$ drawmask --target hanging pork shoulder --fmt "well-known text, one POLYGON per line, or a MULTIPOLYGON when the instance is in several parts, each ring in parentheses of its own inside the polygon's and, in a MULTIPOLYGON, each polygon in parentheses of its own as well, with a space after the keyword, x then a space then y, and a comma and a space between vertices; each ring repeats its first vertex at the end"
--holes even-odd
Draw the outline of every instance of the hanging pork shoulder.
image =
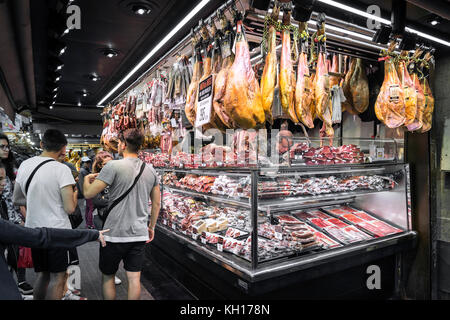
POLYGON ((244 35, 242 19, 237 22, 237 36, 235 50, 235 58, 233 63, 229 70, 226 85, 223 108, 225 113, 229 116, 233 124, 233 128, 240 128, 244 129, 261 128, 265 122, 265 116, 259 84, 251 65, 249 47, 244 35))
POLYGON ((350 84, 353 75, 356 69, 356 59, 354 58, 349 58, 347 59, 351 59, 350 64, 347 71, 344 79, 343 80, 342 87, 344 95, 346 99, 347 100, 342 103, 342 109, 354 115, 356 115, 358 112, 354 109, 353 104, 353 97, 350 84))
POLYGON ((375 111, 378 119, 390 128, 397 128, 403 125, 405 121, 405 109, 403 89, 394 66, 392 59, 388 57, 385 61, 385 78, 376 102, 375 105, 375 111))

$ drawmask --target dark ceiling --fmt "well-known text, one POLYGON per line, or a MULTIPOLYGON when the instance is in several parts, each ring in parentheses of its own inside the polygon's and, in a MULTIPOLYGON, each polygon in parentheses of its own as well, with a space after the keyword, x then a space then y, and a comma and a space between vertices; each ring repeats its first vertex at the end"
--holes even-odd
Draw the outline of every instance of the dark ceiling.
MULTIPOLYGON (((63 78, 58 82, 59 88, 54 110, 47 109, 53 98, 52 90, 48 91, 48 78, 53 70, 49 70, 50 54, 49 31, 53 17, 50 12, 60 7, 63 0, 32 0, 31 5, 31 18, 37 103, 39 113, 35 115, 37 121, 44 120, 49 113, 53 115, 53 121, 58 120, 54 117, 76 121, 99 122, 101 109, 97 107, 98 102, 181 20, 196 6, 199 1, 185 0, 167 0, 163 1, 149 0, 76 0, 71 3, 81 8, 81 29, 71 31, 60 39, 67 45, 67 50, 60 58, 65 65, 60 72, 63 78), (130 5, 137 2, 144 2, 151 7, 150 14, 138 15, 131 10, 130 5), (106 48, 112 48, 120 53, 115 57, 109 59, 101 51, 106 48), (93 74, 100 77, 100 81, 93 81, 88 77, 93 74), (82 97, 82 91, 88 91, 88 96, 82 97)), ((195 26, 202 17, 206 17, 216 9, 222 1, 212 1, 200 11, 198 15, 172 38, 166 46, 160 50, 160 54, 172 46, 189 32, 191 27, 195 26)), ((158 59, 158 53, 140 69, 143 71, 158 59)), ((66 14, 64 7, 59 16, 66 14)), ((136 73, 136 78, 141 74, 136 73)))

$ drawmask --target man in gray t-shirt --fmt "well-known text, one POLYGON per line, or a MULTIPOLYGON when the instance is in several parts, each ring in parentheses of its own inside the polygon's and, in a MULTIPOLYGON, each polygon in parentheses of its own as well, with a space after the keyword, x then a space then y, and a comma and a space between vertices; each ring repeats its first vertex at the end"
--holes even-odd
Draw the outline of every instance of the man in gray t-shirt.
MULTIPOLYGON (((141 175, 127 196, 114 207, 110 211, 103 228, 110 229, 108 237, 104 236, 108 246, 100 249, 99 267, 103 275, 103 294, 105 299, 110 300, 115 299, 115 285, 114 280, 119 264, 123 260, 129 284, 128 300, 137 300, 140 296, 140 279, 144 258, 144 244, 153 240, 155 227, 160 208, 161 196, 157 174, 151 165, 145 165, 141 175), (149 211, 149 202, 150 198, 152 203, 151 213, 149 211), (149 213, 151 218, 149 223, 149 213)), ((138 157, 138 151, 144 140, 142 133, 137 129, 129 129, 119 136, 118 150, 123 160, 110 160, 98 174, 92 174, 85 177, 83 192, 86 199, 92 198, 109 186, 109 206, 128 191, 139 174, 144 163, 138 157)))

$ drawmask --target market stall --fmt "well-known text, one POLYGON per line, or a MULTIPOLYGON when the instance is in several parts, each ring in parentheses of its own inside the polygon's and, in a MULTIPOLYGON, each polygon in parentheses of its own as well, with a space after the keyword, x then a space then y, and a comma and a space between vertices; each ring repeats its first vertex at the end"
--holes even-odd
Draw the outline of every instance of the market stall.
POLYGON ((404 255, 415 248, 417 237, 412 221, 409 166, 406 162, 405 137, 407 133, 426 134, 431 129, 434 104, 430 78, 434 69, 434 48, 425 40, 408 41, 395 26, 402 14, 393 15, 393 28, 371 29, 315 11, 315 6, 305 7, 294 1, 262 1, 257 4, 247 1, 227 1, 212 15, 206 18, 103 111, 104 127, 101 142, 105 150, 116 151, 118 133, 128 128, 141 128, 146 137, 141 159, 157 168, 162 185, 162 208, 155 238, 148 250, 148 258, 158 262, 198 297, 311 297, 389 297, 402 295, 406 280, 404 255), (373 266, 380 272, 381 283, 370 285, 373 266))

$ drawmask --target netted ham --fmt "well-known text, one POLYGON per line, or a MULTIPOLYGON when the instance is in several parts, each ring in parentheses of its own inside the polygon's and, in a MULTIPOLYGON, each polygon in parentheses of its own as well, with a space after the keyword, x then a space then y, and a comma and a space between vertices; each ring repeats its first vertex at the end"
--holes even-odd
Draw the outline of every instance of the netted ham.
POLYGON ((265 114, 262 101, 261 91, 250 61, 250 56, 249 47, 243 33, 242 21, 238 21, 237 26, 236 53, 234 62, 228 72, 228 77, 226 83, 225 94, 223 100, 223 111, 229 118, 233 128, 240 128, 244 129, 261 128, 265 122, 265 114))
POLYGON ((405 114, 405 110, 404 95, 402 85, 399 79, 392 59, 388 58, 385 62, 385 78, 376 102, 375 105, 375 112, 378 119, 390 128, 397 128, 403 125, 406 119, 405 114))

